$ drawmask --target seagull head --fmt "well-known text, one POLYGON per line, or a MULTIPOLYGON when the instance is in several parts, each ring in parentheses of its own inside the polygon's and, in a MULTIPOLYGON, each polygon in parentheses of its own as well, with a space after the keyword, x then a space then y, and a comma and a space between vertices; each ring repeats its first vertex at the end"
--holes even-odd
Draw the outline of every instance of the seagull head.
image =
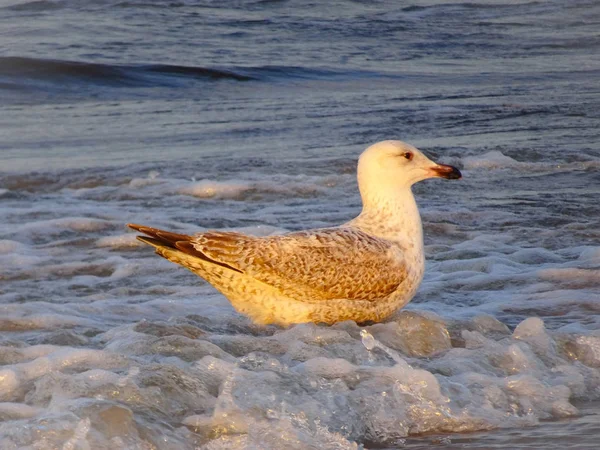
POLYGON ((370 186, 379 189, 387 188, 396 189, 409 188, 415 183, 430 178, 458 179, 462 177, 459 170, 453 166, 435 163, 412 145, 396 140, 389 140, 376 143, 369 147, 361 154, 358 164, 358 179, 361 190, 370 186))

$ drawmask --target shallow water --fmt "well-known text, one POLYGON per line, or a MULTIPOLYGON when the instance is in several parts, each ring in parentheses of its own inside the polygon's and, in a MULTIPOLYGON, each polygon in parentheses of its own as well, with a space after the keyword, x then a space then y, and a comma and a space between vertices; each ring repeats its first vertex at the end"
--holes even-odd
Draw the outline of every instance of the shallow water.
POLYGON ((292 1, 216 2, 63 1, 4 2, 0 11, 0 433, 2 448, 262 449, 353 448, 597 448, 600 383, 600 187, 599 5, 595 2, 446 2, 442 1, 301 3, 292 1), (260 235, 339 224, 359 213, 360 205, 354 174, 357 156, 368 144, 397 137, 419 146, 435 159, 461 167, 461 181, 430 180, 415 187, 426 234, 427 272, 417 297, 390 322, 361 328, 350 322, 332 326, 258 327, 236 313, 225 299, 199 278, 155 255, 124 227, 130 221, 185 232, 222 227, 260 235))

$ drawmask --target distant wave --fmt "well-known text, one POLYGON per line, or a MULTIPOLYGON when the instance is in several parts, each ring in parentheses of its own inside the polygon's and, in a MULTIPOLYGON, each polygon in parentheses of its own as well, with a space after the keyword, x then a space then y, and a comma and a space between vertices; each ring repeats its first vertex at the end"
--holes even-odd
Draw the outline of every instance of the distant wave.
POLYGON ((364 78, 372 77, 393 76, 376 72, 351 70, 349 71, 324 68, 312 68, 297 66, 287 66, 267 65, 269 66, 249 67, 239 68, 238 70, 257 79, 308 79, 312 80, 319 79, 341 79, 364 78))
MULTIPOLYGON (((84 7, 101 3, 101 7, 106 8, 159 9, 167 9, 191 6, 212 6, 212 1, 200 2, 190 2, 186 0, 168 0, 164 1, 150 0, 104 0, 100 2, 92 0, 4 0, 4 4, 0 5, 0 10, 5 9, 12 11, 38 12, 55 10, 63 8, 71 8, 84 7)), ((278 3, 286 0, 245 0, 244 6, 260 5, 274 3, 278 3)))
POLYGON ((18 57, 0 57, 0 88, 9 89, 16 89, 20 86, 34 82, 67 85, 73 83, 79 83, 118 87, 155 86, 169 86, 186 79, 247 81, 291 80, 314 79, 388 77, 392 75, 366 71, 342 71, 323 68, 314 68, 278 66, 238 67, 230 70, 193 66, 162 64, 121 64, 99 63, 18 57))
POLYGON ((44 0, 39 0, 29 1, 22 2, 18 0, 14 0, 13 4, 3 5, 0 9, 5 9, 15 11, 46 11, 51 10, 58 9, 62 6, 59 2, 44 0))
POLYGON ((25 79, 53 82, 78 81, 117 86, 121 85, 128 86, 149 86, 157 84, 169 84, 175 78, 195 78, 219 80, 226 79, 240 81, 249 81, 255 79, 251 76, 226 70, 201 67, 162 64, 136 65, 125 65, 71 61, 54 60, 20 57, 0 57, 0 77, 16 80, 25 79))
MULTIPOLYGON (((508 1, 504 3, 496 2, 475 2, 468 1, 464 2, 450 2, 448 3, 442 2, 425 5, 410 5, 402 8, 402 11, 407 12, 414 12, 438 9, 493 9, 514 7, 514 4, 508 1)), ((520 3, 521 6, 526 5, 536 5, 542 2, 538 0, 531 0, 533 1, 520 3)))

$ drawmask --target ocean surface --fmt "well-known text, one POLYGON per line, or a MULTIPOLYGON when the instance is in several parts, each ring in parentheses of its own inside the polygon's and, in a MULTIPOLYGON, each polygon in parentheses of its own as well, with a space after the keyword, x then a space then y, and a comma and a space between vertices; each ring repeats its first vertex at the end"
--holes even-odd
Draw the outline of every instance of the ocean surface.
POLYGON ((421 0, 393 1, 199 0, 1 0, 0 13, 0 449, 143 449, 493 449, 597 449, 600 427, 600 2, 594 0, 500 1, 421 0), (124 226, 131 221, 185 233, 220 228, 261 235, 343 223, 361 211, 354 170, 359 153, 369 145, 382 139, 401 139, 417 146, 435 160, 461 168, 462 181, 428 180, 414 187, 424 223, 427 263, 425 279, 414 300, 387 323, 361 327, 349 322, 328 326, 305 324, 286 328, 253 325, 203 280, 155 255, 124 226))

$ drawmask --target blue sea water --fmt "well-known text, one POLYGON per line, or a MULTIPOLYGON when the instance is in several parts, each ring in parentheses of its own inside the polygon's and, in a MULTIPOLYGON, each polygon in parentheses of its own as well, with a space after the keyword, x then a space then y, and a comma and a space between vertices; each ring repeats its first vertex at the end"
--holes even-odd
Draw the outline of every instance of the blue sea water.
POLYGON ((600 381, 600 3, 593 1, 361 1, 303 2, 291 0, 233 1, 3 0, 0 4, 0 434, 1 448, 127 449, 530 448, 597 448, 600 381), (383 139, 402 139, 419 147, 434 159, 460 167, 465 178, 457 182, 427 181, 414 187, 424 222, 427 263, 425 279, 414 300, 389 323, 364 328, 378 345, 367 351, 357 325, 257 327, 235 312, 224 298, 199 278, 163 260, 137 242, 124 223, 136 222, 187 233, 221 227, 260 235, 343 223, 361 210, 354 174, 357 157, 366 146, 383 139))

